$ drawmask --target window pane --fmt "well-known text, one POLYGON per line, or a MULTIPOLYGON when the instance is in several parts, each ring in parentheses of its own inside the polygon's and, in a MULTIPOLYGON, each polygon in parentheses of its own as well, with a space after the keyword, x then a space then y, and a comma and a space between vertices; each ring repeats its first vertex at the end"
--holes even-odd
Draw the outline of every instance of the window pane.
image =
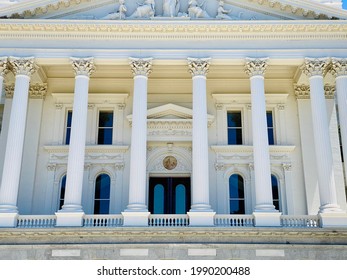
POLYGON ((98 176, 96 180, 95 193, 95 199, 109 199, 110 197, 110 177, 106 174, 102 174, 98 176))
POLYGON ((228 144, 231 145, 241 145, 242 143, 242 129, 236 128, 229 128, 228 131, 228 144))
POLYGON ((65 144, 68 145, 70 144, 70 138, 71 132, 71 128, 67 128, 66 131, 66 135, 65 144))
POLYGON ((267 126, 269 127, 273 127, 273 118, 272 113, 273 112, 269 111, 267 113, 266 111, 267 119, 267 126))
POLYGON ((274 132, 273 128, 268 128, 268 141, 269 145, 274 145, 274 132))
POLYGON ((271 175, 272 190, 273 200, 273 205, 274 205, 276 210, 280 210, 279 190, 279 188, 278 181, 276 177, 277 176, 271 175))
POLYGON ((242 126, 241 113, 242 112, 229 112, 227 115, 228 123, 228 127, 240 127, 242 126))
POLYGON ((94 209, 94 214, 109 214, 109 200, 95 200, 94 209))
POLYGON ((99 129, 98 138, 98 144, 102 144, 111 145, 112 143, 112 135, 113 131, 112 128, 101 128, 99 129))
POLYGON ((154 203, 153 214, 164 214, 164 186, 160 184, 157 184, 154 188, 154 203))
POLYGON ((186 214, 186 189, 184 185, 180 184, 177 187, 176 185, 175 196, 175 214, 186 214))
POLYGON ((65 174, 62 178, 61 182, 60 195, 59 206, 59 210, 61 209, 64 204, 65 191, 66 185, 66 176, 65 174))
POLYGON ((230 210, 230 214, 244 214, 245 212, 244 190, 244 181, 242 177, 242 176, 235 174, 229 177, 229 192, 230 210))
POLYGON ((99 115, 99 127, 113 127, 113 112, 100 112, 99 115))

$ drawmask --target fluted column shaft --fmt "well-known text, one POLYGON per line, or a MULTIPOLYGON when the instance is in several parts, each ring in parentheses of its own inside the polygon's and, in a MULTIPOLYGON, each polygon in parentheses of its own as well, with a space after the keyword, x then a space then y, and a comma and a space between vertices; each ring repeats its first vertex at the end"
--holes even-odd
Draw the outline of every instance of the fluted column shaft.
POLYGON ((333 166, 333 160, 329 130, 329 123, 327 114, 327 110, 325 98, 324 85, 323 77, 328 63, 328 59, 311 59, 307 58, 302 68, 303 72, 309 77, 310 87, 310 95, 312 115, 314 142, 316 157, 316 162, 318 177, 318 181, 320 197, 320 213, 341 211, 339 206, 337 204, 336 190, 333 166))
POLYGON ((26 118, 28 103, 30 77, 36 70, 36 66, 32 57, 26 58, 19 58, 11 57, 10 61, 15 77, 15 87, 11 110, 4 163, 0 192, 0 212, 18 212, 17 207, 17 201, 21 168, 25 132, 26 118))
POLYGON ((83 211, 81 203, 82 195, 85 149, 88 105, 88 91, 90 75, 94 72, 95 68, 94 67, 93 58, 79 59, 81 58, 71 58, 72 66, 75 72, 75 87, 74 91, 73 114, 71 128, 71 134, 69 148, 69 152, 67 170, 67 177, 64 201, 61 212, 81 212, 83 211))
POLYGON ((192 202, 191 211, 212 211, 209 201, 209 182, 208 149, 208 136, 207 117, 206 84, 206 76, 208 72, 209 64, 209 59, 199 59, 189 58, 188 60, 190 73, 192 74, 193 86, 193 117, 192 140, 192 202))
POLYGON ((273 202, 271 180, 271 175, 270 158, 268 140, 265 97, 264 76, 267 65, 267 59, 252 59, 250 58, 246 60, 245 72, 250 76, 251 88, 252 120, 253 144, 254 168, 256 203, 254 211, 265 212, 272 212, 276 211, 273 202))
POLYGON ((340 129, 342 145, 343 152, 344 158, 344 164, 345 172, 347 172, 347 58, 342 59, 340 58, 332 58, 332 67, 331 72, 336 78, 336 92, 338 111, 340 129))
POLYGON ((129 194, 129 204, 127 207, 126 211, 141 212, 147 212, 146 197, 146 164, 147 142, 147 91, 148 77, 151 72, 152 58, 140 59, 130 58, 130 64, 134 77, 133 111, 132 118, 132 128, 130 160, 130 171, 129 194))

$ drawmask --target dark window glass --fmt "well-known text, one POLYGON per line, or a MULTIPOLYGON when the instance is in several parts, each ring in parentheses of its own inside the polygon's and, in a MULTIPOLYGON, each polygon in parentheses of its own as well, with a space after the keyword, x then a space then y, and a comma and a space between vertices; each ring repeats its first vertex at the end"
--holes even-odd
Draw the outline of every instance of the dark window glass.
POLYGON ((164 186, 160 184, 157 184, 154 188, 154 205, 153 214, 164 214, 164 186))
POLYGON ((242 145, 242 121, 241 112, 228 112, 227 116, 228 132, 228 144, 231 145, 242 145))
POLYGON ((66 175, 64 175, 61 180, 60 191, 59 206, 59 210, 61 209, 64 204, 65 191, 66 183, 66 175))
POLYGON ((245 206, 244 185, 244 181, 242 177, 242 176, 235 174, 229 177, 229 192, 230 210, 230 214, 245 214, 245 206))
POLYGON ((273 201, 273 205, 275 206, 276 210, 280 210, 279 190, 278 180, 277 180, 276 176, 272 175, 271 176, 272 189, 273 201))
POLYGON ((100 112, 99 115, 98 137, 98 144, 102 145, 103 144, 105 145, 112 144, 113 124, 113 112, 100 112))
POLYGON ((106 174, 102 174, 97 177, 95 185, 95 189, 94 210, 94 214, 109 214, 110 194, 110 177, 106 174))
POLYGON ((70 144, 71 129, 72 119, 72 111, 68 111, 67 115, 66 124, 66 131, 65 140, 65 144, 68 145, 70 144))
POLYGON ((182 184, 180 184, 176 186, 175 193, 175 213, 178 214, 186 214, 186 187, 182 184))
POLYGON ((274 130, 273 119, 273 115, 272 111, 268 111, 266 112, 267 120, 268 136, 268 141, 269 145, 274 145, 275 141, 274 136, 274 130))

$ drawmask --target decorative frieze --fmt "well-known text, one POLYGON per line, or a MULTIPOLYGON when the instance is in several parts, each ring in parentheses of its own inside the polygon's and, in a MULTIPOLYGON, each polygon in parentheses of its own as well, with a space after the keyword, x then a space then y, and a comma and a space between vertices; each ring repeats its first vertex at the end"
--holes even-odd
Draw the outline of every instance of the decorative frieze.
POLYGON ((0 57, 0 76, 4 77, 7 73, 9 71, 8 68, 8 58, 6 57, 0 57))
POLYGON ((35 60, 34 57, 10 57, 9 60, 9 64, 10 62, 11 69, 15 75, 23 75, 30 76, 36 72, 38 68, 39 67, 35 64, 35 60))
MULTIPOLYGON (((47 91, 47 85, 46 83, 40 84, 41 83, 38 83, 30 85, 29 90, 29 97, 33 99, 44 99, 46 95, 47 91)), ((15 86, 15 84, 7 84, 9 85, 5 85, 5 92, 6 98, 13 98, 15 86)), ((60 110, 62 108, 61 106, 60 110)))
POLYGON ((331 66, 330 71, 335 77, 343 76, 347 76, 347 58, 332 58, 331 62, 331 66))
POLYGON ((153 59, 151 58, 130 58, 130 62, 129 62, 131 69, 132 72, 134 76, 144 76, 148 77, 151 74, 152 70, 152 63, 153 59))
POLYGON ((317 76, 325 76, 327 72, 330 61, 330 59, 328 58, 305 58, 304 64, 301 67, 302 72, 308 77, 317 76))
POLYGON ((268 63, 268 58, 246 58, 245 67, 245 73, 251 77, 256 76, 264 76, 265 74, 268 63))
POLYGON ((94 73, 95 72, 94 59, 93 57, 87 58, 77 58, 71 57, 70 60, 74 71, 76 76, 81 75, 90 77, 92 73, 94 73))
POLYGON ((189 71, 193 77, 196 76, 205 76, 208 74, 209 70, 210 62, 210 58, 188 58, 188 63, 189 71))

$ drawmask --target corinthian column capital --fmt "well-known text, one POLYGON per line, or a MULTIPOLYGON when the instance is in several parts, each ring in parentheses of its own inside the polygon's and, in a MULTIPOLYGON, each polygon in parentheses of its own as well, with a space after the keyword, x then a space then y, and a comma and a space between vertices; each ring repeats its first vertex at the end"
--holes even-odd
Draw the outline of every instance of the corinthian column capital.
POLYGON ((245 73, 249 75, 250 77, 257 76, 264 76, 268 65, 268 58, 246 58, 245 69, 244 68, 245 73))
POLYGON ((130 63, 131 70, 134 76, 144 76, 148 77, 152 71, 152 58, 129 58, 130 60, 129 65, 130 63))
POLYGON ((327 72, 328 68, 328 66, 330 62, 329 58, 305 58, 304 64, 301 67, 302 72, 307 76, 310 78, 310 77, 315 76, 325 76, 327 72))
POLYGON ((8 58, 6 57, 0 57, 0 76, 4 76, 8 71, 8 58))
POLYGON ((15 75, 23 75, 30 76, 36 72, 38 68, 39 67, 35 64, 35 60, 34 57, 10 57, 9 60, 10 64, 15 75))
POLYGON ((210 62, 210 58, 188 58, 188 63, 189 71, 193 77, 196 76, 205 76, 208 74, 209 70, 210 62))
POLYGON ((347 76, 347 58, 332 58, 331 65, 331 67, 330 72, 336 77, 343 76, 347 76))
POLYGON ((76 76, 80 75, 89 77, 95 72, 94 59, 93 57, 87 58, 77 58, 71 57, 70 60, 74 71, 76 76))

